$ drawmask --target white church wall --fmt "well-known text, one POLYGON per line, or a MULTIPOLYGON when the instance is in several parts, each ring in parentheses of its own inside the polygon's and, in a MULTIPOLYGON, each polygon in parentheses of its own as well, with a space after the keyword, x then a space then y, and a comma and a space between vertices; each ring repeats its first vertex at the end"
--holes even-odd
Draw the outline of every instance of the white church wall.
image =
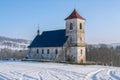
POLYGON ((77 48, 75 47, 69 47, 67 53, 67 55, 71 56, 72 59, 76 62, 77 62, 77 48))
POLYGON ((77 25, 77 20, 75 19, 69 19, 71 20, 66 20, 66 25, 67 23, 66 28, 66 35, 70 37, 71 37, 72 41, 72 43, 76 43, 77 42, 76 38, 77 40, 77 33, 76 35, 77 30, 76 25, 77 27, 76 23, 77 25), (74 29, 70 30, 70 26, 71 22, 73 24, 73 28, 74 29))
POLYGON ((77 47, 77 59, 78 63, 86 63, 86 52, 85 47, 77 47))
POLYGON ((85 23, 84 22, 86 21, 79 19, 77 19, 77 37, 78 35, 77 39, 77 43, 82 45, 82 47, 85 43, 85 23), (82 29, 80 29, 80 22, 82 25, 82 29))
POLYGON ((44 48, 31 48, 29 55, 30 53, 31 57, 32 60, 32 58, 35 59, 43 59, 54 60, 64 60, 64 58, 62 55, 64 55, 63 50, 63 48, 61 47, 46 47, 44 48), (57 54, 56 52, 57 49, 57 54), (38 53, 37 51, 38 49, 38 53), (43 49, 43 53, 42 51, 43 49), (49 51, 49 52, 48 53, 48 51, 49 51), (62 59, 62 58, 63 58, 63 59, 62 59))

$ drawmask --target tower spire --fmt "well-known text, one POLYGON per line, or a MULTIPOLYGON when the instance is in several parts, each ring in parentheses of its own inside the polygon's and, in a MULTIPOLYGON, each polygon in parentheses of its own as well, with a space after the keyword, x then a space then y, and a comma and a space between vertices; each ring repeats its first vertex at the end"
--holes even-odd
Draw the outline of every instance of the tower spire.
POLYGON ((74 9, 76 9, 76 5, 77 1, 75 0, 74 1, 74 9))
POLYGON ((37 35, 40 35, 39 27, 39 23, 38 26, 37 35))

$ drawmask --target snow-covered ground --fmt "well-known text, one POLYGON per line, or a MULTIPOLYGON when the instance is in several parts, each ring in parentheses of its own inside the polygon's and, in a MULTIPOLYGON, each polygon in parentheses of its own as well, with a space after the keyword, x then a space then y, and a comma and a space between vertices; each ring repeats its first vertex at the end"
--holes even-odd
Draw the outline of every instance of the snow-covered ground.
POLYGON ((85 65, 74 65, 58 63, 50 63, 34 62, 16 62, 10 61, 12 62, 8 61, 10 62, 4 61, 0 61, 0 80, 120 80, 120 68, 116 67, 101 66, 93 65, 83 66, 85 65))

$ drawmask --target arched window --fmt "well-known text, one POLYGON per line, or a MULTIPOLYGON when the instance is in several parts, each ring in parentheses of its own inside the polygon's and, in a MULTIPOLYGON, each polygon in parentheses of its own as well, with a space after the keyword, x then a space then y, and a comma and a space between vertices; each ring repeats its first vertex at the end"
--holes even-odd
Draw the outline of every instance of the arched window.
POLYGON ((47 54, 49 54, 49 48, 47 51, 47 54))
POLYGON ((42 54, 44 54, 44 50, 42 48, 42 54))
POLYGON ((80 29, 82 29, 82 23, 80 23, 80 29))
POLYGON ((71 22, 70 24, 70 30, 74 29, 73 28, 73 24, 71 22))
POLYGON ((37 49, 37 55, 39 53, 39 49, 37 49))
POLYGON ((58 54, 58 50, 56 48, 55 52, 56 56, 58 54))

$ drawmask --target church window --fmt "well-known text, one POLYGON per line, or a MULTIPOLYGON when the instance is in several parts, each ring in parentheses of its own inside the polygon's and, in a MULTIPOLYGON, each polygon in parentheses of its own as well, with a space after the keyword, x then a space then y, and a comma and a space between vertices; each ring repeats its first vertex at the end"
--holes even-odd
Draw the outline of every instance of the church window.
POLYGON ((49 48, 47 51, 47 54, 49 54, 49 48))
POLYGON ((42 48, 42 54, 44 54, 44 50, 42 48))
POLYGON ((56 56, 58 54, 58 50, 56 48, 55 52, 56 56))
POLYGON ((37 55, 39 53, 39 49, 37 49, 37 55))
POLYGON ((82 29, 82 23, 80 23, 80 29, 82 29))
POLYGON ((71 22, 70 24, 70 30, 74 29, 73 28, 73 24, 71 22))

